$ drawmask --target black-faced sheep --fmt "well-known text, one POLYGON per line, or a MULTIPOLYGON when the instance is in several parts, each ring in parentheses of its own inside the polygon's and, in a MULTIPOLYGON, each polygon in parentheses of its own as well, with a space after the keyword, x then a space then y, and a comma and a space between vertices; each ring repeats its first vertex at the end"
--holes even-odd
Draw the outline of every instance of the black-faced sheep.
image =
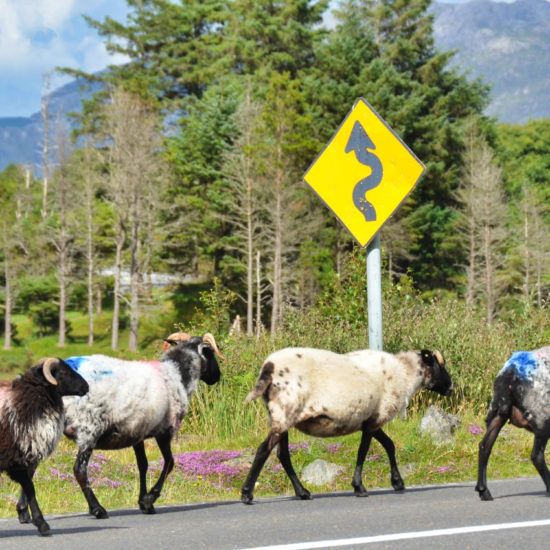
POLYGON ((38 504, 32 479, 38 464, 53 452, 63 431, 64 415, 62 396, 73 395, 83 396, 88 390, 88 383, 60 359, 47 358, 11 382, 0 382, 0 471, 6 471, 10 478, 21 485, 22 493, 16 507, 20 523, 30 523, 29 506, 32 516, 32 522, 38 529, 40 535, 50 535, 50 528, 43 516, 38 504))
POLYGON ((338 436, 363 431, 351 486, 357 496, 368 496, 362 481, 362 468, 372 437, 378 440, 387 452, 391 467, 391 483, 395 490, 405 489, 397 467, 394 443, 381 428, 401 411, 405 410, 411 397, 422 387, 447 396, 452 390, 452 381, 445 368, 442 354, 437 351, 405 352, 394 354, 369 350, 356 351, 343 355, 324 350, 307 348, 288 348, 272 353, 264 362, 256 386, 247 397, 247 401, 262 396, 267 406, 271 425, 269 435, 258 449, 247 478, 242 488, 241 500, 247 504, 252 503, 255 483, 272 449, 278 444, 278 457, 295 490, 296 496, 302 499, 310 499, 310 494, 299 481, 291 463, 288 445, 288 431, 292 426, 307 434, 320 437, 338 436))
POLYGON ((133 446, 139 471, 140 487, 138 503, 141 510, 149 514, 155 513, 154 503, 160 495, 164 482, 174 465, 171 449, 171 441, 188 409, 191 397, 201 380, 210 385, 220 380, 220 371, 215 356, 219 351, 214 338, 211 334, 193 338, 183 334, 175 334, 168 338, 169 348, 163 355, 160 361, 127 361, 101 355, 68 358, 67 362, 88 381, 90 388, 89 394, 82 398, 65 398, 66 414, 65 435, 76 441, 78 451, 74 469, 75 476, 87 501, 90 513, 97 518, 108 518, 107 512, 99 503, 88 481, 87 468, 93 449, 119 449, 133 446), (155 438, 163 456, 164 465, 157 483, 147 493, 146 478, 148 463, 145 451, 144 439, 155 438))
POLYGON ((493 395, 486 420, 487 430, 479 446, 478 469, 478 480, 475 489, 483 501, 492 501, 492 496, 487 486, 486 474, 488 461, 495 441, 501 429, 507 421, 518 427, 523 428, 534 433, 534 444, 530 458, 545 484, 547 495, 550 495, 550 474, 545 461, 544 453, 550 434, 550 346, 531 351, 520 351, 513 353, 495 379, 493 395))

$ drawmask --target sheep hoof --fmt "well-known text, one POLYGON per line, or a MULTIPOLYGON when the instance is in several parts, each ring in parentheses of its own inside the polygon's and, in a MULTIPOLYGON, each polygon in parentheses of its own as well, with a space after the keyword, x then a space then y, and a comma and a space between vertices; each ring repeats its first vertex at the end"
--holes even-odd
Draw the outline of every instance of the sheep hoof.
POLYGON ((302 493, 295 495, 301 500, 312 500, 311 492, 307 491, 303 493, 302 493))
POLYGON ((40 536, 50 536, 51 532, 50 527, 47 522, 44 521, 37 526, 38 527, 38 531, 40 536))
POLYGON ((405 490, 405 486, 403 481, 401 479, 400 481, 392 482, 392 486, 395 491, 398 492, 402 492, 405 490))
POLYGON ((26 509, 18 510, 17 511, 18 515, 18 519, 21 524, 28 524, 32 522, 28 509, 24 508, 26 509))
POLYGON ((140 510, 143 511, 141 512, 147 515, 151 515, 156 514, 156 509, 152 506, 148 507, 140 506, 140 510))
POLYGON ((98 507, 90 510, 91 515, 95 516, 98 519, 106 519, 109 517, 108 513, 103 507, 99 506, 98 507))
POLYGON ((359 487, 354 487, 354 492, 355 496, 360 497, 367 497, 369 496, 367 491, 365 487, 363 486, 359 487))
POLYGON ((493 498, 489 490, 487 489, 483 489, 485 490, 479 490, 479 496, 482 501, 491 501, 494 499, 493 498))
POLYGON ((244 491, 241 495, 241 500, 244 504, 251 505, 253 502, 253 496, 252 494, 244 493, 244 491))

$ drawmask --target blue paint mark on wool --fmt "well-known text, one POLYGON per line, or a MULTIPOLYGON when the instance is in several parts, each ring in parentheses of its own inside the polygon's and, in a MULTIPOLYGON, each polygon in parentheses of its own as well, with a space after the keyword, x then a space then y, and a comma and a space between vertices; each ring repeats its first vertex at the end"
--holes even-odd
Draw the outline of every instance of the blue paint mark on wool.
POLYGON ((113 374, 112 370, 107 367, 103 367, 92 360, 92 358, 88 356, 74 356, 64 360, 64 361, 74 370, 83 376, 88 381, 92 380, 96 381, 111 375, 113 374))
POLYGON ((532 375, 537 368, 537 360, 535 354, 532 352, 527 352, 522 351, 518 352, 514 352, 504 366, 504 369, 513 369, 516 375, 523 380, 531 379, 532 375))

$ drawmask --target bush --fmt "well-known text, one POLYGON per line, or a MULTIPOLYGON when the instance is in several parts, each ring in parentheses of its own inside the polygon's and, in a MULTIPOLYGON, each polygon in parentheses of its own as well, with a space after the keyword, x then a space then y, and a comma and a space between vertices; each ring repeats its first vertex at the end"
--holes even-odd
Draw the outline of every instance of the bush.
MULTIPOLYGON (((32 321, 35 326, 35 333, 40 337, 47 335, 54 334, 58 331, 59 325, 59 307, 53 303, 46 302, 34 305, 30 309, 30 314, 32 321)), ((72 331, 70 320, 66 320, 66 335, 69 339, 72 331)))
POLYGON ((59 292, 57 281, 54 276, 40 276, 32 277, 30 276, 21 278, 18 284, 17 303, 18 308, 23 311, 28 311, 34 305, 41 302, 52 302, 57 300, 59 292))

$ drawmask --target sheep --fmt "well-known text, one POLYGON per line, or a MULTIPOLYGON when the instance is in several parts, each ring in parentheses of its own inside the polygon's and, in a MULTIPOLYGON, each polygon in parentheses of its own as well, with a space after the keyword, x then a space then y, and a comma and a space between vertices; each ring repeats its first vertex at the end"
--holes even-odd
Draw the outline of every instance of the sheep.
POLYGON ((411 397, 421 388, 427 388, 443 395, 449 395, 452 390, 452 381, 446 369, 443 357, 439 351, 402 352, 395 355, 385 352, 369 350, 356 351, 343 355, 320 349, 304 348, 286 348, 273 353, 265 360, 256 384, 245 400, 250 401, 262 396, 267 406, 271 425, 268 436, 259 447, 241 492, 241 500, 246 504, 252 504, 255 484, 262 468, 272 449, 278 444, 278 457, 293 486, 296 496, 303 500, 311 499, 311 494, 300 482, 291 463, 288 442, 288 431, 292 426, 307 434, 320 437, 338 436, 363 431, 352 482, 355 495, 362 497, 367 496, 367 491, 362 482, 362 468, 372 437, 379 441, 387 453, 391 468, 391 484, 396 491, 404 490, 404 484, 397 467, 394 442, 381 428, 400 412, 404 412, 411 397))
POLYGON ((550 497, 550 474, 545 461, 544 453, 550 434, 550 345, 531 351, 518 351, 513 353, 495 378, 492 397, 486 421, 486 432, 479 445, 478 466, 478 477, 475 489, 482 501, 494 500, 487 486, 486 470, 491 451, 501 429, 507 421, 517 427, 526 429, 534 434, 534 443, 531 455, 531 459, 546 486, 546 495, 550 497))
POLYGON ((159 497, 166 478, 175 465, 171 450, 171 441, 188 409, 191 397, 201 380, 211 385, 219 381, 221 374, 214 354, 221 356, 212 333, 193 338, 183 333, 175 333, 165 341, 169 347, 159 361, 128 361, 101 355, 67 358, 66 362, 86 379, 90 386, 89 394, 82 398, 65 398, 66 412, 64 435, 76 442, 78 450, 74 466, 74 473, 88 504, 90 514, 99 519, 107 518, 108 514, 98 501, 88 481, 87 467, 94 449, 114 450, 133 446, 138 466, 140 487, 138 505, 142 512, 148 514, 155 513, 154 503, 159 497), (162 471, 156 484, 147 493, 146 478, 148 463, 143 440, 154 437, 160 449, 164 460, 162 471))
POLYGON ((20 523, 30 523, 29 506, 32 516, 32 521, 41 536, 50 535, 50 528, 43 516, 38 504, 32 479, 38 464, 52 453, 63 432, 64 414, 62 396, 72 395, 83 396, 88 390, 88 383, 59 358, 46 358, 13 381, 0 381, 0 472, 5 471, 13 481, 18 482, 22 489, 20 498, 16 506, 20 523))

